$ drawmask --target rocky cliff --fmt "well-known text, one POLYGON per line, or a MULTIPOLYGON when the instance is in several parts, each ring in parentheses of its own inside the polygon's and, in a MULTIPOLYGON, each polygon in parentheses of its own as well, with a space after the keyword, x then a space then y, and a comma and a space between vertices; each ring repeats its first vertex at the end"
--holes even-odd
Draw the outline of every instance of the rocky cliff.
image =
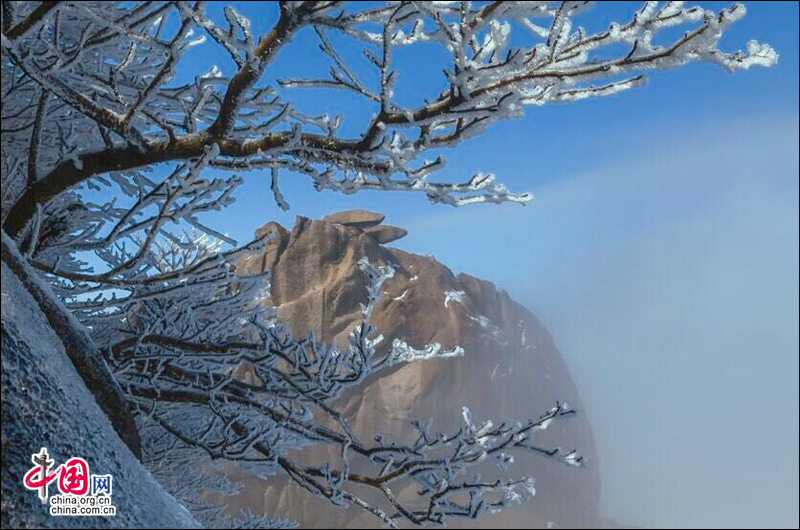
MULTIPOLYGON (((355 264, 364 255, 377 264, 393 264, 396 276, 384 284, 385 294, 372 315, 387 344, 397 337, 417 348, 438 341, 446 350, 458 345, 465 349, 464 357, 412 362, 375 375, 359 389, 342 397, 338 405, 364 440, 379 432, 402 437, 411 420, 435 417, 438 430, 458 426, 462 405, 470 407, 476 420, 505 421, 538 416, 558 399, 583 409, 578 393, 548 331, 536 317, 489 282, 462 273, 457 275, 434 259, 384 246, 406 235, 403 229, 382 225, 383 215, 353 210, 314 220, 298 216, 291 231, 275 223, 265 224, 257 233, 273 229, 277 238, 262 252, 242 259, 236 269, 249 273, 272 270, 272 300, 281 319, 297 337, 314 330, 320 338, 342 345, 359 318, 359 303, 365 298, 365 279, 355 264)), ((456 522, 456 526, 483 527, 542 527, 553 521, 560 526, 596 526, 599 485, 591 428, 584 414, 564 423, 556 424, 536 438, 539 445, 580 449, 590 460, 587 469, 576 469, 533 455, 522 455, 511 469, 516 475, 535 473, 538 493, 530 503, 478 521, 456 522)), ((234 510, 242 507, 299 520, 304 527, 372 527, 376 522, 357 510, 339 510, 278 478, 267 483, 240 475, 245 490, 230 502, 234 510)), ((324 450, 311 457, 325 458, 324 450)))

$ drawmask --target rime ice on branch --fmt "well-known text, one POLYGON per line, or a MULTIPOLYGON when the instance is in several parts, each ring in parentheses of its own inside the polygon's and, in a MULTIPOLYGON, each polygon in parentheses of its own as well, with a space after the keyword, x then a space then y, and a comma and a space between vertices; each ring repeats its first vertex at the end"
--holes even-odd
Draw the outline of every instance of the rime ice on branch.
MULTIPOLYGON (((778 56, 769 46, 750 41, 745 52, 724 53, 716 46, 725 30, 746 13, 740 3, 716 13, 676 2, 646 2, 628 22, 611 24, 604 32, 587 33, 578 23, 589 2, 491 2, 478 6, 468 2, 389 2, 379 8, 339 2, 282 2, 278 21, 266 35, 254 35, 246 18, 227 6, 223 25, 207 16, 202 3, 54 3, 6 2, 3 13, 3 129, 4 221, 6 230, 15 236, 46 201, 73 185, 106 173, 120 180, 135 180, 140 169, 154 163, 202 157, 204 150, 218 143, 220 152, 210 165, 235 171, 266 168, 306 174, 317 188, 352 193, 362 189, 420 191, 434 201, 458 206, 479 202, 527 202, 531 195, 511 193, 490 174, 478 173, 461 184, 436 182, 430 177, 444 166, 444 159, 425 160, 426 151, 457 145, 495 122, 521 115, 524 107, 611 95, 643 84, 645 70, 672 68, 694 61, 712 62, 730 71, 774 64, 778 56), (444 67, 443 92, 430 94, 425 105, 411 109, 400 105, 393 89, 399 76, 414 74, 394 69, 393 51, 421 43, 439 43, 453 59, 444 67), (343 89, 356 93, 376 111, 360 136, 348 139, 337 134, 342 116, 307 116, 291 104, 292 87, 343 89), (259 78, 293 35, 312 29, 331 64, 329 79, 281 79, 278 86, 260 85, 259 78), (238 70, 228 78, 216 67, 187 84, 170 84, 184 54, 191 46, 223 46, 238 70), (341 57, 329 36, 336 33, 360 47, 376 75, 363 75, 341 57), (686 26, 685 34, 664 45, 653 44, 659 31, 673 26, 686 26), (513 23, 524 29, 520 45, 510 36, 513 23)), ((275 197, 282 204, 275 179, 275 197)))
MULTIPOLYGON (((725 30, 746 13, 740 3, 716 13, 677 2, 647 2, 628 19, 593 34, 579 26, 590 2, 388 2, 381 4, 280 1, 277 22, 263 35, 254 34, 249 20, 228 6, 218 19, 207 13, 205 2, 2 2, 2 225, 81 323, 87 326, 140 419, 146 459, 165 484, 198 515, 212 520, 222 512, 200 501, 200 488, 230 488, 224 479, 197 471, 214 460, 232 461, 258 474, 284 473, 309 491, 342 505, 355 504, 389 523, 441 524, 451 516, 474 517, 524 499, 535 491, 531 477, 482 482, 469 468, 491 460, 504 470, 513 463, 513 450, 527 449, 574 466, 583 462, 575 451, 533 446, 532 433, 574 411, 559 403, 539 417, 522 423, 476 426, 466 410, 462 430, 450 434, 431 432, 431 422, 416 422, 417 441, 410 445, 383 440, 360 441, 331 404, 338 394, 375 371, 392 364, 461 354, 432 344, 418 351, 396 338, 383 356, 375 353, 381 337, 370 323, 370 313, 392 268, 360 262, 370 281, 361 325, 354 329, 346 352, 310 337, 292 338, 259 303, 268 293, 268 275, 237 276, 234 259, 267 243, 269 233, 239 248, 225 233, 200 221, 204 213, 230 207, 244 171, 269 175, 272 195, 281 209, 290 207, 279 189, 279 175, 305 175, 317 189, 353 193, 364 189, 424 192, 431 202, 458 206, 483 202, 529 202, 531 194, 511 192, 491 174, 479 172, 457 184, 435 179, 446 160, 433 154, 477 135, 493 123, 522 115, 524 108, 612 95, 644 84, 646 71, 705 61, 733 70, 775 64, 778 55, 768 46, 750 40, 745 51, 723 52, 717 46, 725 30), (415 74, 397 69, 397 51, 425 43, 440 46, 446 53, 440 92, 429 94, 423 106, 404 107, 396 90, 398 78, 415 74), (352 138, 338 132, 344 116, 310 116, 291 103, 294 92, 309 87, 353 92, 374 114, 352 138), (279 79, 275 87, 260 80, 288 41, 303 31, 311 33, 331 67, 327 78, 279 79), (221 46, 235 72, 227 77, 217 65, 188 82, 175 82, 185 52, 195 46, 221 46), (340 460, 316 468, 290 460, 285 449, 325 443, 339 448, 340 460), (419 498, 410 504, 393 496, 393 485, 410 480, 420 483, 419 498), (339 51, 343 43, 361 51, 371 72, 348 62, 339 51), (376 491, 382 501, 370 502, 354 494, 354 484, 376 491), (685 27, 673 40, 657 44, 661 29, 685 27), (350 472, 355 459, 373 470, 370 474, 350 472), (205 178, 208 169, 231 172, 229 177, 205 178), (166 172, 154 172, 156 164, 168 164, 166 172)), ((239 525, 286 525, 245 513, 239 525)), ((448 293, 444 303, 458 302, 458 293, 448 293)))

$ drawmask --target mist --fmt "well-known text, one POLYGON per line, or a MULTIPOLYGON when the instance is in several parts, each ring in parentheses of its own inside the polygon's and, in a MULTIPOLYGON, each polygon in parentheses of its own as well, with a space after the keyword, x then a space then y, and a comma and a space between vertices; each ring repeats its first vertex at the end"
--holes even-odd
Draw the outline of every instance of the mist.
POLYGON ((619 523, 655 527, 798 527, 798 122, 796 114, 755 116, 670 130, 633 147, 629 155, 612 165, 536 188, 536 200, 525 209, 510 207, 442 211, 403 222, 410 234, 400 247, 421 253, 436 248, 436 257, 453 268, 495 281, 545 322, 570 367, 595 433, 602 486, 602 514, 619 523))

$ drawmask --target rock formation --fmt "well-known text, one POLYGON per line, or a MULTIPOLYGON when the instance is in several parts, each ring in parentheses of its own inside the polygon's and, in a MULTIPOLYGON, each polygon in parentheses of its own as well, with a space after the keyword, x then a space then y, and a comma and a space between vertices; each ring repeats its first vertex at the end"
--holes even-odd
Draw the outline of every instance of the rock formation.
MULTIPOLYGON (((434 259, 382 246, 406 234, 403 229, 381 226, 384 216, 359 210, 332 214, 319 221, 298 216, 291 232, 271 221, 255 232, 274 231, 276 236, 264 251, 241 259, 236 269, 248 273, 272 270, 272 303, 277 307, 279 318, 298 337, 313 330, 319 337, 343 346, 352 327, 359 321, 359 304, 365 297, 365 279, 355 265, 365 255, 374 263, 394 265, 395 276, 384 284, 385 294, 372 315, 387 345, 396 337, 417 348, 438 341, 446 350, 460 344, 466 351, 464 357, 413 362, 374 375, 362 388, 344 395, 338 405, 364 440, 379 432, 402 438, 412 420, 434 417, 436 429, 451 429, 461 423, 461 406, 469 406, 477 422, 490 418, 496 422, 535 417, 561 399, 582 410, 579 396, 549 333, 536 317, 491 283, 463 273, 456 275, 434 259)), ((596 526, 599 485, 591 428, 584 414, 565 423, 555 424, 536 438, 539 445, 580 449, 590 461, 588 469, 576 469, 536 456, 523 454, 510 471, 517 475, 533 473, 537 480, 537 496, 527 504, 477 521, 454 522, 456 526, 483 527, 544 527, 550 521, 562 526, 596 526)), ((278 476, 267 482, 238 475, 245 484, 244 492, 230 501, 232 511, 243 507, 300 521, 303 527, 374 527, 376 522, 358 509, 335 509, 278 476)), ((318 449, 310 458, 326 458, 325 449, 318 449)))
MULTIPOLYGON (((2 267, 2 463, 2 528, 195 528, 200 527, 174 498, 167 494, 124 444, 69 359, 60 339, 49 325, 45 316, 20 280, 3 260, 2 267), (34 491, 27 490, 23 483, 24 474, 33 466, 31 455, 38 452, 44 446, 57 467, 71 457, 82 457, 87 461, 90 473, 112 474, 112 502, 118 512, 112 517, 51 516, 34 491)), ((58 488, 51 482, 49 495, 58 494, 58 488)))

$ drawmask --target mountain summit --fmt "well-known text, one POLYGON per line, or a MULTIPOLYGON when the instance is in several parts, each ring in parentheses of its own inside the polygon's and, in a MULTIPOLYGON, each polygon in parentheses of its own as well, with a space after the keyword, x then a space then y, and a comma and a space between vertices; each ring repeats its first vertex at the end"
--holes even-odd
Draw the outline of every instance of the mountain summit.
MULTIPOLYGON (((599 483, 591 429, 575 387, 548 331, 532 313, 487 281, 463 273, 457 274, 432 258, 384 246, 407 235, 404 229, 383 225, 384 215, 360 210, 335 213, 315 221, 299 215, 291 231, 272 221, 256 231, 256 236, 272 230, 277 236, 263 251, 241 258, 236 270, 246 274, 272 270, 271 303, 277 308, 279 319, 297 337, 313 331, 317 337, 343 347, 352 328, 360 321, 359 303, 365 300, 366 279, 355 264, 366 255, 374 264, 392 264, 396 275, 384 284, 384 296, 374 309, 372 320, 384 337, 384 348, 397 338, 420 350, 429 343, 440 343, 444 351, 459 346, 465 350, 464 356, 405 363, 373 375, 361 388, 343 395, 338 404, 361 439, 369 439, 377 433, 402 438, 408 434, 410 421, 434 417, 434 430, 451 430, 462 425, 462 407, 468 406, 477 422, 489 419, 496 423, 537 417, 560 399, 581 411, 568 422, 557 422, 534 439, 537 447, 577 449, 590 461, 586 469, 575 469, 540 456, 523 454, 511 469, 513 475, 535 474, 537 494, 529 503, 477 521, 451 522, 459 526, 499 527, 596 526, 599 483)), ((358 509, 340 510, 312 497, 280 476, 266 482, 250 477, 238 477, 246 483, 243 492, 231 502, 232 509, 247 508, 297 520, 305 527, 373 527, 375 521, 358 509)), ((310 460, 337 457, 319 450, 310 460)), ((483 478, 492 477, 489 465, 483 478)))

